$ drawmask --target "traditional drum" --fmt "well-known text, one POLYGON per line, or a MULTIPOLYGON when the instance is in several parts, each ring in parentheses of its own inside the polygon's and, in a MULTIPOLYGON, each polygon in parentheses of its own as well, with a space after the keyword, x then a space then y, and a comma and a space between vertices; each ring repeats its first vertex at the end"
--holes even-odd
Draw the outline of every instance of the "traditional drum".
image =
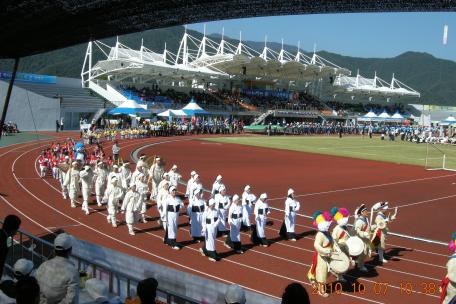
POLYGON ((346 272, 349 268, 350 262, 349 258, 345 253, 341 252, 332 252, 330 257, 329 258, 329 267, 334 273, 338 274, 342 274, 346 272))
POLYGON ((345 243, 348 248, 348 249, 350 256, 359 256, 364 250, 364 243, 361 238, 360 238, 357 236, 351 236, 353 237, 349 237, 345 243))

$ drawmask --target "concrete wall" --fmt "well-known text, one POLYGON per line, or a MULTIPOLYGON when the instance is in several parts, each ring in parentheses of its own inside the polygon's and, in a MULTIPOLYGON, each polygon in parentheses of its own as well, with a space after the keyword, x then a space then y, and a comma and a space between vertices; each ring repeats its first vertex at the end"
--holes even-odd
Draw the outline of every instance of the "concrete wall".
MULTIPOLYGON (((105 267, 133 278, 139 281, 146 278, 151 277, 156 278, 159 283, 159 288, 169 290, 196 300, 200 303, 213 304, 224 303, 224 294, 228 285, 185 272, 180 271, 157 264, 97 245, 79 240, 73 246, 73 254, 82 257, 87 260, 92 261, 105 267)), ((246 291, 247 304, 280 304, 278 300, 252 292, 246 291)), ((124 290, 116 280, 113 285, 120 290, 124 290)), ((130 288, 135 295, 136 285, 130 288)), ((150 241, 161 242, 158 238, 150 241)), ((261 278, 252 278, 252 280, 261 280, 261 278)), ((171 249, 164 247, 165 251, 171 249)), ((122 299, 126 294, 121 294, 122 299)), ((214 267, 219 267, 215 264, 214 267)))
MULTIPOLYGON (((48 98, 23 89, 16 86, 14 86, 12 92, 8 110, 6 117, 6 121, 11 121, 16 123, 20 131, 34 131, 35 129, 40 131, 47 130, 55 130, 55 121, 60 119, 60 107, 58 99, 48 98)), ((3 108, 8 87, 8 83, 0 80, 0 107, 3 108)))

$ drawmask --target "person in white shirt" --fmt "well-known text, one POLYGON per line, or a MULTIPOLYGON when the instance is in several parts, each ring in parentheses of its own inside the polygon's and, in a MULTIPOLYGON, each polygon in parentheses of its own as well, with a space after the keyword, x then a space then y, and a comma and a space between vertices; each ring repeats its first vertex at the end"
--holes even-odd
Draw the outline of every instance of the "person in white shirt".
MULTIPOLYGON (((111 186, 112 188, 112 184, 110 182, 114 176, 115 176, 120 183, 121 179, 121 176, 119 172, 119 168, 118 165, 114 165, 112 166, 112 170, 108 175, 108 182, 106 191, 107 189, 108 191, 111 186)), ((105 199, 107 199, 106 196, 105 194, 105 199)), ((121 184, 118 185, 121 186, 121 184)))
POLYGON ((178 172, 178 168, 177 165, 174 164, 168 173, 170 180, 171 185, 177 187, 179 182, 182 177, 178 172))
POLYGON ((108 223, 111 223, 114 228, 117 227, 117 219, 116 219, 118 207, 119 207, 119 203, 123 196, 123 191, 121 187, 119 185, 119 181, 117 177, 113 175, 109 182, 111 186, 107 189, 105 193, 105 197, 107 198, 107 209, 108 213, 107 218, 108 223))
POLYGON ((200 249, 201 254, 207 256, 209 260, 214 262, 219 260, 216 250, 215 244, 217 235, 218 224, 220 219, 220 215, 218 211, 215 207, 215 199, 210 199, 208 203, 208 207, 203 214, 203 229, 202 231, 205 236, 205 242, 203 248, 200 249))
POLYGON ((300 207, 300 203, 294 199, 294 190, 290 188, 288 191, 288 195, 285 204, 285 209, 284 211, 285 215, 283 224, 280 230, 280 235, 286 239, 293 241, 296 241, 295 226, 295 220, 297 211, 299 211, 300 207))
POLYGON ((138 192, 140 195, 138 203, 138 210, 140 215, 140 219, 143 223, 147 223, 146 217, 145 215, 147 211, 147 203, 146 205, 147 199, 148 186, 147 183, 147 178, 144 174, 140 174, 136 180, 136 188, 138 192))
POLYGON ((80 177, 82 188, 82 194, 83 198, 82 209, 86 214, 87 215, 90 213, 88 207, 88 201, 90 196, 92 183, 93 179, 93 172, 91 167, 87 165, 86 165, 83 170, 80 171, 80 177))
POLYGON ((168 198, 169 194, 169 189, 170 185, 168 181, 162 185, 162 186, 158 191, 158 193, 156 199, 156 203, 158 212, 160 217, 158 221, 157 221, 159 225, 163 225, 163 226, 166 230, 166 220, 165 215, 166 217, 166 211, 163 206, 165 200, 168 198))
POLYGON ((123 163, 120 169, 121 184, 124 191, 127 191, 129 185, 130 185, 132 174, 130 167, 130 163, 127 161, 123 163))
POLYGON ((118 140, 114 141, 114 145, 112 146, 112 150, 113 158, 114 162, 118 162, 119 158, 120 148, 117 141, 118 140))
POLYGON ((225 247, 232 248, 238 253, 243 253, 241 245, 240 235, 240 231, 242 223, 242 213, 243 209, 240 198, 236 193, 232 198, 232 202, 229 208, 228 215, 228 222, 230 226, 230 231, 226 238, 225 247))
POLYGON ((142 165, 138 163, 136 166, 135 170, 132 174, 130 180, 130 185, 136 184, 136 179, 137 179, 139 175, 144 175, 142 165))
POLYGON ((97 204, 99 207, 102 206, 102 199, 104 195, 104 192, 107 186, 108 170, 107 171, 106 166, 102 161, 98 161, 94 172, 95 174, 95 189, 97 204))
POLYGON ((251 226, 251 221, 250 219, 251 215, 252 207, 256 200, 256 196, 252 193, 251 192, 251 187, 247 184, 244 189, 244 191, 242 195, 243 217, 243 226, 248 230, 250 230, 251 226))
POLYGON ((191 194, 191 189, 194 179, 194 177, 197 173, 195 171, 191 171, 190 176, 191 176, 187 183, 186 190, 186 192, 185 197, 190 198, 191 194))
POLYGON ((256 224, 255 228, 252 232, 252 236, 251 237, 252 243, 256 244, 260 244, 264 247, 268 247, 269 243, 266 239, 265 232, 265 227, 267 220, 267 215, 270 213, 268 205, 266 201, 267 199, 267 194, 263 192, 258 200, 255 205, 254 212, 255 224, 256 224))
POLYGON ((218 228, 219 234, 226 234, 227 230, 226 225, 226 218, 228 209, 230 205, 230 199, 228 195, 226 193, 226 187, 223 185, 219 187, 218 191, 220 192, 215 195, 214 199, 216 203, 216 207, 219 211, 220 215, 220 219, 218 228))
POLYGON ((195 189, 199 188, 202 189, 203 189, 203 186, 201 182, 198 174, 195 174, 193 178, 193 182, 190 188, 190 192, 189 201, 193 200, 194 198, 195 189))
POLYGON ((69 196, 72 208, 76 208, 76 202, 78 198, 80 191, 80 177, 78 167, 79 169, 79 163, 75 161, 75 162, 72 163, 72 166, 67 173, 65 177, 64 185, 68 188, 69 192, 69 196))
POLYGON ((203 215, 205 208, 206 203, 203 198, 203 193, 201 188, 196 188, 194 191, 193 200, 191 200, 187 207, 187 213, 190 218, 190 222, 191 230, 190 232, 194 242, 199 242, 205 239, 202 233, 203 222, 203 215))
POLYGON ((216 178, 215 182, 213 184, 211 192, 211 196, 213 199, 218 192, 219 194, 220 188, 220 187, 224 186, 222 182, 222 176, 220 175, 219 174, 216 178))
POLYGON ((177 190, 173 185, 169 189, 170 194, 167 198, 162 205, 166 213, 166 227, 167 227, 165 232, 164 243, 176 250, 178 250, 181 248, 176 241, 178 228, 178 219, 181 209, 183 205, 182 201, 175 195, 177 190))
POLYGON ((152 185, 151 192, 151 198, 155 200, 156 196, 158 192, 158 185, 162 179, 163 177, 164 172, 164 168, 163 163, 160 157, 156 157, 154 162, 150 169, 149 170, 149 181, 150 179, 152 185))
POLYGON ((135 222, 138 215, 139 207, 140 195, 137 191, 136 189, 136 185, 131 185, 129 190, 124 197, 121 209, 122 213, 125 213, 125 219, 128 229, 130 235, 135 235, 134 228, 133 230, 133 225, 135 222))

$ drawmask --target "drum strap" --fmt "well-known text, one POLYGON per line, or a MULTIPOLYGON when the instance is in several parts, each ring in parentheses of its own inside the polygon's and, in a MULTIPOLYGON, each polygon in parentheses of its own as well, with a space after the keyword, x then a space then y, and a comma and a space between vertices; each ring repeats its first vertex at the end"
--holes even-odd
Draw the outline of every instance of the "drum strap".
POLYGON ((383 217, 381 218, 386 219, 386 216, 384 214, 380 213, 378 213, 378 216, 383 217))
POLYGON ((440 303, 444 303, 443 302, 446 297, 447 293, 447 288, 450 282, 449 278, 446 275, 444 279, 442 279, 440 286, 442 290, 440 299, 440 303))

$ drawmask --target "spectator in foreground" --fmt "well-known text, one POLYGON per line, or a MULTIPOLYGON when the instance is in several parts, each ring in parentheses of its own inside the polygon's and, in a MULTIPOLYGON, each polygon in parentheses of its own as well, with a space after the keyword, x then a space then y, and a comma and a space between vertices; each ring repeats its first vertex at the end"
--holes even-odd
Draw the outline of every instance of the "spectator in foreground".
POLYGON ((282 304, 309 304, 310 302, 309 296, 306 290, 301 284, 297 283, 291 283, 286 287, 282 296, 282 304))
POLYGON ((33 277, 28 276, 28 277, 22 279, 17 282, 17 291, 16 304, 36 304, 40 303, 40 287, 38 284, 37 280, 33 277))
POLYGON ((65 233, 60 233, 54 241, 54 245, 55 257, 43 263, 36 272, 36 277, 41 288, 40 301, 41 304, 49 304, 58 303, 75 304, 79 304, 79 274, 73 263, 69 259, 72 249, 72 240, 71 236, 65 233))
MULTIPOLYGON (((15 299, 18 293, 17 290, 17 286, 20 280, 26 279, 30 277, 32 273, 34 266, 32 261, 22 258, 17 260, 13 267, 14 277, 15 280, 5 280, 0 283, 0 289, 4 294, 10 298, 15 299)), ((0 303, 2 303, 1 300, 0 298, 0 303)))
POLYGON ((0 280, 3 274, 3 270, 9 248, 8 243, 8 238, 12 237, 16 234, 19 229, 21 222, 20 218, 15 215, 9 215, 5 217, 2 228, 0 232, 0 280))
POLYGON ((239 285, 233 284, 228 287, 225 293, 225 303, 228 304, 245 304, 246 302, 245 292, 244 291, 239 285))
POLYGON ((137 288, 137 297, 136 297, 132 299, 127 299, 125 303, 126 304, 155 304, 156 302, 156 292, 158 285, 158 283, 156 279, 152 278, 148 278, 139 282, 137 288))

